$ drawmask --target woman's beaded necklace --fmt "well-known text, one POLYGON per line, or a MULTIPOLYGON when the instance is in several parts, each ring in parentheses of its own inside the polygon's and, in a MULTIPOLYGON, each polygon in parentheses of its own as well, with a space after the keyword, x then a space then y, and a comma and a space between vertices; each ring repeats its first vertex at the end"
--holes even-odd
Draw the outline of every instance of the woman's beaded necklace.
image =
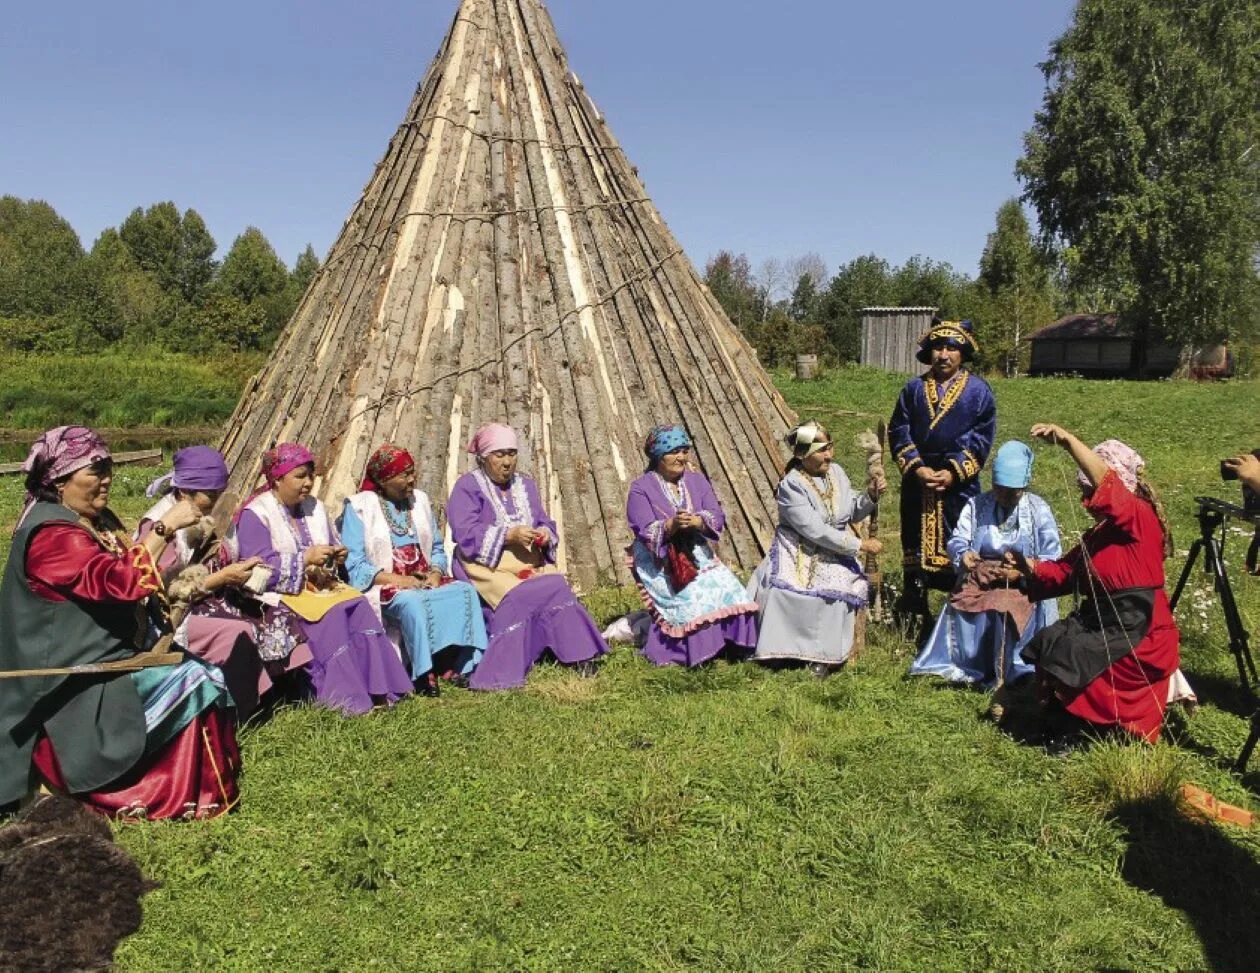
POLYGON ((409 509, 402 509, 396 508, 392 501, 388 503, 382 495, 378 493, 377 497, 390 532, 395 536, 402 538, 410 538, 416 536, 412 525, 409 509))
POLYGON ((830 516, 834 516, 835 483, 830 474, 830 466, 818 477, 806 473, 802 468, 801 473, 806 483, 818 497, 824 509, 830 516), (821 488, 818 483, 820 479, 826 484, 821 488))

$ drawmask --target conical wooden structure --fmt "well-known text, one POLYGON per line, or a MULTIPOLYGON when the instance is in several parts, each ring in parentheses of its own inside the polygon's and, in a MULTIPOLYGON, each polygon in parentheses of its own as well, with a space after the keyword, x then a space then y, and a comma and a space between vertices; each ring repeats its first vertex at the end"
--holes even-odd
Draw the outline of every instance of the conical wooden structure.
POLYGON ((304 441, 319 457, 319 495, 333 504, 356 489, 370 451, 386 440, 405 446, 417 456, 421 485, 440 506, 456 478, 473 464, 464 446, 483 421, 507 421, 523 434, 521 469, 533 475, 561 531, 563 566, 582 584, 626 576, 624 505, 629 482, 643 470, 642 439, 657 422, 683 421, 696 441, 696 458, 711 480, 729 515, 723 556, 748 569, 761 558, 774 524, 773 494, 784 459, 781 436, 794 418, 748 346, 713 299, 648 197, 641 180, 568 64, 549 16, 540 0, 463 0, 446 39, 411 102, 404 120, 265 367, 248 387, 228 426, 224 446, 238 490, 253 487, 262 451, 276 441, 304 441))

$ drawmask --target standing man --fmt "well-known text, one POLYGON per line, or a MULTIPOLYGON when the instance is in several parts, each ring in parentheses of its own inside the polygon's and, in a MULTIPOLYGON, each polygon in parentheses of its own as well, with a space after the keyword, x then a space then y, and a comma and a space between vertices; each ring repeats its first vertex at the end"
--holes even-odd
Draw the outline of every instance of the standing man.
POLYGON ((950 590, 956 577, 945 545, 967 500, 980 493, 979 475, 987 460, 996 435, 996 404, 988 383, 962 366, 971 361, 977 349, 971 321, 944 321, 934 318, 931 329, 920 338, 916 358, 931 370, 907 383, 899 397, 889 424, 889 444, 902 475, 900 513, 905 586, 899 606, 903 613, 916 613, 928 620, 927 588, 950 590))

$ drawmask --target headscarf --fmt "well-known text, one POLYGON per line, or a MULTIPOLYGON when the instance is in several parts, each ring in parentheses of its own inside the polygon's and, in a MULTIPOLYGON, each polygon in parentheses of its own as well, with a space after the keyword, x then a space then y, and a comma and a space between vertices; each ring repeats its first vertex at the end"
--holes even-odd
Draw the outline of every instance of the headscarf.
POLYGON ((948 321, 934 318, 930 329, 921 336, 918 342, 919 350, 916 354, 916 359, 923 364, 931 364, 931 348, 938 344, 946 344, 960 349, 963 363, 971 361, 978 348, 974 333, 974 326, 972 320, 948 321))
POLYGON ((314 466, 315 460, 314 456, 308 448, 298 443, 282 443, 264 452, 262 460, 262 473, 269 487, 273 487, 278 480, 291 471, 307 464, 314 466))
POLYGON ((679 424, 662 424, 652 428, 645 440, 643 449, 652 466, 667 454, 683 448, 692 446, 692 441, 685 428, 679 424))
POLYGON ((146 495, 151 498, 168 492, 172 487, 189 491, 223 491, 229 482, 229 472, 224 458, 219 451, 204 445, 185 447, 174 454, 172 470, 151 482, 146 490, 146 495))
POLYGON ((474 435, 467 447, 467 452, 482 457, 494 452, 502 450, 515 450, 519 448, 517 434, 511 427, 500 423, 490 423, 481 426, 474 435))
POLYGON ((993 471, 993 486, 1023 490, 1029 485, 1034 461, 1033 452, 1029 446, 1017 439, 1002 444, 996 454, 993 471))
POLYGON ((809 420, 792 429, 784 438, 785 443, 791 450, 795 458, 802 459, 811 455, 831 445, 832 439, 823 427, 815 420, 809 420))
POLYGON ((386 443, 377 448, 368 460, 365 475, 360 485, 360 491, 377 491, 381 483, 414 467, 414 459, 408 451, 392 444, 386 443))
MULTIPOLYGON (((21 468, 27 475, 28 489, 32 482, 40 488, 51 488, 56 481, 94 463, 110 459, 111 455, 106 443, 95 431, 83 426, 59 426, 44 432, 33 444, 21 468)), ((27 510, 35 502, 36 496, 29 489, 26 496, 27 510)))
MULTIPOLYGON (((1126 488, 1132 493, 1137 489, 1139 476, 1145 465, 1143 458, 1131 447, 1119 440, 1109 439, 1094 447, 1093 452, 1103 460, 1109 468, 1117 474, 1126 488)), ((1077 477, 1081 485, 1087 487, 1091 485, 1089 479, 1082 470, 1077 477)))

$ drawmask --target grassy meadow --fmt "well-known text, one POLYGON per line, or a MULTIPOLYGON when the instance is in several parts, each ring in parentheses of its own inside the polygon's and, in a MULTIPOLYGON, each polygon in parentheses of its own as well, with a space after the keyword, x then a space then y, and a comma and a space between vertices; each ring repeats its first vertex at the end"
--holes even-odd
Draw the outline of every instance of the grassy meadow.
MULTIPOLYGON (((1177 810, 1174 794, 1181 781, 1194 781, 1228 802, 1253 807, 1260 792, 1260 755, 1242 777, 1227 769, 1247 734, 1245 712, 1215 599, 1199 573, 1181 609, 1184 666, 1203 703, 1195 714, 1171 713, 1166 741, 1157 746, 1108 744, 1058 759, 1009 739, 984 719, 985 694, 904 678, 914 648, 891 632, 875 628, 862 655, 832 679, 721 662, 698 671, 657 670, 620 645, 593 681, 544 664, 523 691, 481 696, 456 690, 349 721, 306 706, 291 706, 241 734, 246 770, 237 812, 210 823, 121 826, 118 837, 162 886, 145 899, 145 926, 118 951, 120 970, 222 969, 787 970, 1252 970, 1260 955, 1260 832, 1193 822, 1177 810)), ((1255 412, 1260 382, 1211 384, 996 380, 1001 439, 1022 435, 1035 420, 1058 421, 1091 441, 1117 435, 1140 450, 1172 516, 1179 554, 1169 565, 1172 585, 1195 531, 1192 497, 1203 493, 1237 501, 1237 487, 1218 481, 1217 459, 1260 444, 1255 412)), ((776 376, 792 406, 831 425, 846 469, 862 469, 853 437, 891 411, 900 379, 852 367, 804 384, 776 376)), ((1086 525, 1065 453, 1038 446, 1033 488, 1055 508, 1068 545, 1086 525)), ((1248 629, 1260 633, 1260 583, 1239 570, 1247 537, 1235 528, 1228 551, 1248 629)), ((149 470, 121 468, 114 503, 126 519, 142 511, 149 470)), ((600 625, 638 604, 629 589, 604 589, 585 596, 600 625)), ((10 530, 19 505, 19 483, 0 480, 0 529, 10 530)), ((896 504, 883 510, 886 568, 897 570, 896 504)))

